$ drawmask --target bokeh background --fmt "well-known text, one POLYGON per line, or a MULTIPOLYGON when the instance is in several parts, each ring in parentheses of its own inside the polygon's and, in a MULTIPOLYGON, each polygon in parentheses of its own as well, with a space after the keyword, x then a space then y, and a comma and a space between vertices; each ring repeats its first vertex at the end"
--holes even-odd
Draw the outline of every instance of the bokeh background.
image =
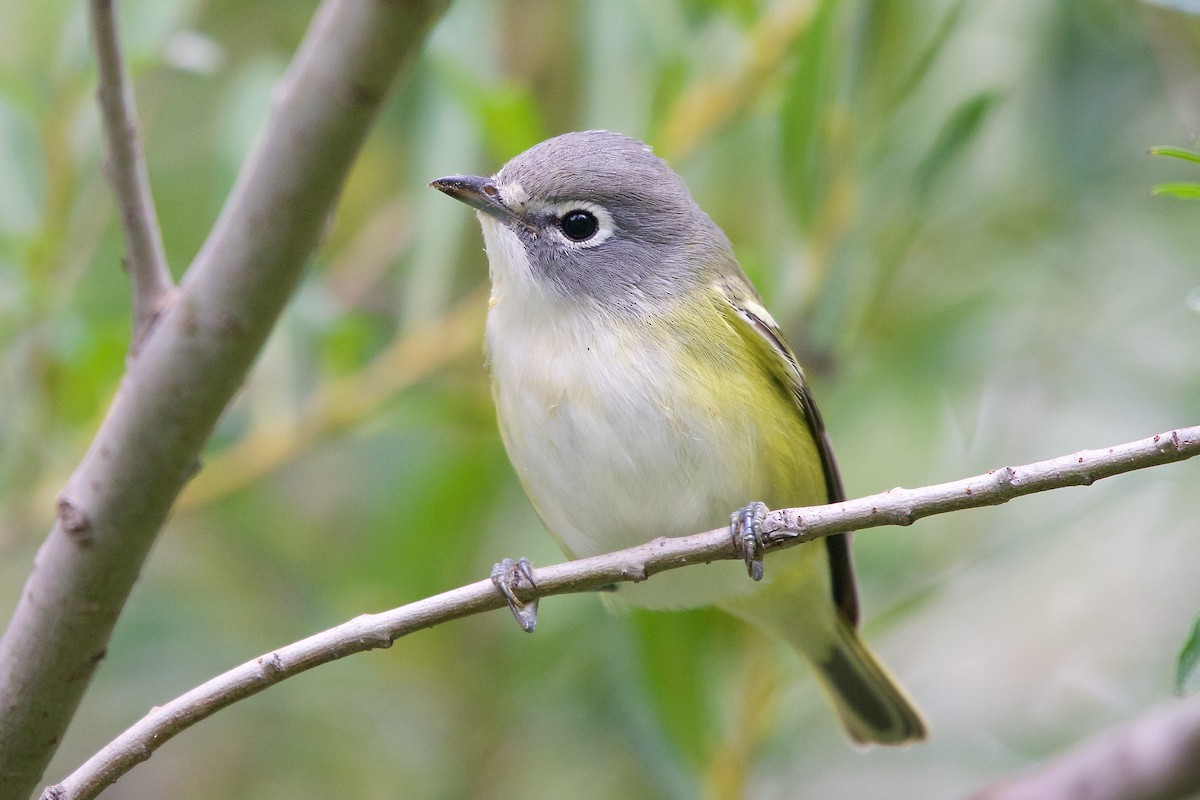
MULTIPOLYGON (((1200 204, 1150 195, 1154 183, 1197 178, 1195 165, 1147 156, 1150 145, 1189 145, 1200 126, 1200 29, 1183 1, 1160 7, 1116 0, 759 2, 755 0, 456 0, 390 102, 359 160, 310 270, 153 553, 48 779, 58 779, 153 705, 258 654, 338 622, 479 579, 504 555, 560 560, 510 472, 495 428, 480 345, 487 266, 473 215, 425 185, 448 172, 487 173, 539 139, 574 128, 611 128, 648 140, 685 178, 700 203, 723 228, 807 367, 852 495, 935 482, 1137 438, 1198 421, 1200 400, 1200 204)), ((856 537, 868 638, 927 712, 934 739, 903 751, 855 751, 840 736, 806 669, 791 653, 710 611, 612 616, 593 595, 545 601, 537 634, 524 636, 504 611, 455 623, 299 677, 217 715, 164 747, 105 796, 196 798, 690 798, 724 792, 758 798, 951 798, 1038 763, 1094 732, 1172 700, 1175 658, 1200 607, 1200 464, 1183 464, 856 537)), ((54 495, 84 451, 121 376, 131 320, 119 229, 104 174, 83 2, 0 0, 0 452, 0 610, 11 610, 51 516, 54 495)), ((130 0, 119 4, 168 255, 178 276, 199 248, 264 120, 269 99, 316 5, 255 0, 130 0)))

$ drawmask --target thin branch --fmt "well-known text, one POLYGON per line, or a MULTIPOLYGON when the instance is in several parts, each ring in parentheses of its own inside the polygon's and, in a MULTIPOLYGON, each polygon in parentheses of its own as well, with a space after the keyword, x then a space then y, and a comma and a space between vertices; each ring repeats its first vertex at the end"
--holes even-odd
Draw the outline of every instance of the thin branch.
POLYGON ((90 0, 89 12, 98 66, 98 100, 108 148, 107 170, 120 210, 126 241, 126 261, 133 292, 134 333, 131 351, 135 353, 165 305, 174 287, 151 194, 133 94, 125 70, 118 33, 114 0, 90 0))
MULTIPOLYGON (((354 653, 390 646, 397 638, 455 619, 504 607, 506 602, 488 579, 385 612, 357 617, 349 622, 261 656, 223 674, 150 712, 59 784, 47 788, 42 798, 84 800, 95 796, 172 737, 221 709, 294 675, 354 653)), ((1020 467, 1006 467, 963 480, 910 490, 901 488, 837 504, 771 511, 763 522, 769 549, 781 549, 833 534, 887 525, 907 525, 925 516, 1003 503, 1015 497, 1069 486, 1088 485, 1101 478, 1200 456, 1200 425, 1101 450, 1092 450, 1020 467)), ((523 601, 554 595, 591 590, 618 582, 646 580, 657 573, 690 565, 743 558, 727 528, 689 536, 657 539, 634 548, 538 569, 534 574, 536 589, 526 586, 516 591, 523 601)))
POLYGON ((128 368, 108 413, 89 450, 59 497, 57 519, 41 548, 0 645, 0 800, 23 798, 36 787, 85 690, 151 546, 181 488, 196 471, 200 453, 223 409, 237 390, 297 282, 325 224, 350 167, 396 75, 413 59, 447 0, 327 0, 319 8, 293 62, 274 95, 267 123, 207 241, 182 280, 176 300, 168 305, 128 368))
POLYGON ((971 796, 970 800, 1039 800, 1044 797, 1059 800, 1182 800, 1195 797, 1200 790, 1200 694, 1163 708, 1142 718, 1102 733, 1075 747, 1043 768, 1002 782, 971 796))
POLYGON ((767 534, 780 539, 795 537, 805 540, 814 537, 809 532, 810 526, 821 525, 821 536, 885 525, 909 525, 924 517, 963 509, 1002 504, 1016 497, 1071 486, 1087 486, 1098 480, 1131 471, 1184 460, 1200 454, 1200 425, 1170 431, 1145 439, 1101 449, 1080 451, 1075 454, 1018 467, 1003 467, 982 475, 916 490, 897 488, 881 494, 842 504, 804 509, 804 515, 787 509, 769 514, 764 524, 767 534), (837 515, 836 520, 825 521, 832 515, 837 515))

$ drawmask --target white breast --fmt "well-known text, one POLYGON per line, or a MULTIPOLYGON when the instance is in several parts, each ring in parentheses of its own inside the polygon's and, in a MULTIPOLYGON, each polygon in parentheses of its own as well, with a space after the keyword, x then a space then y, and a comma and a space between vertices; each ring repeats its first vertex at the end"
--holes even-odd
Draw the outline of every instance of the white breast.
MULTIPOLYGON (((581 309, 552 294, 532 276, 519 239, 510 231, 485 219, 484 227, 493 276, 493 296, 486 329, 496 405, 509 457, 545 524, 571 556, 587 556, 640 544, 657 536, 690 534, 722 524, 736 507, 756 498, 746 496, 745 476, 733 476, 708 416, 679 413, 675 407, 684 391, 668 350, 643 344, 638 332, 615 326, 601 308, 581 309)), ((688 569, 667 574, 623 596, 644 605, 676 607, 714 602, 716 584, 726 584, 733 593, 751 589, 742 567, 728 562, 705 569, 688 569)))

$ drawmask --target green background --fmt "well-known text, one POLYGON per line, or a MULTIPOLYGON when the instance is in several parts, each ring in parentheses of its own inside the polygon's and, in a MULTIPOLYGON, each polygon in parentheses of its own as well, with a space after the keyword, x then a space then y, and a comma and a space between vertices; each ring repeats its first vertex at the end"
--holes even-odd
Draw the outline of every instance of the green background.
MULTIPOLYGON (((1200 35, 1194 16, 1117 0, 981 2, 456 1, 387 105, 353 172, 309 272, 156 547, 47 780, 57 780, 147 710, 234 665, 332 624, 479 579, 504 555, 561 560, 510 472, 494 426, 480 341, 487 268, 475 219, 425 183, 450 172, 487 173, 541 138, 582 127, 618 130, 649 141, 685 178, 699 202, 722 227, 806 366, 852 496, 950 479, 1196 424, 1200 391, 1200 204, 1149 195, 1156 182, 1197 179, 1195 165, 1147 156, 1150 145, 1189 145, 1200 124, 1200 35)), ((840 735, 804 666, 785 649, 709 611, 611 616, 593 595, 545 600, 537 634, 525 636, 504 611, 456 622, 291 680, 187 731, 118 783, 106 797, 690 798, 737 786, 756 798, 951 798, 1039 762, 1092 733, 1170 700, 1176 655, 1200 607, 1199 464, 1183 464, 856 537, 867 637, 926 711, 934 738, 910 749, 855 751, 840 735)), ((0 430, 0 609, 9 612, 53 515, 53 499, 93 435, 122 372, 131 319, 119 227, 104 176, 84 3, 0 0, 0 430)), ((199 248, 268 112, 270 96, 310 18, 314 3, 136 0, 119 4, 167 253, 178 277, 199 248)))

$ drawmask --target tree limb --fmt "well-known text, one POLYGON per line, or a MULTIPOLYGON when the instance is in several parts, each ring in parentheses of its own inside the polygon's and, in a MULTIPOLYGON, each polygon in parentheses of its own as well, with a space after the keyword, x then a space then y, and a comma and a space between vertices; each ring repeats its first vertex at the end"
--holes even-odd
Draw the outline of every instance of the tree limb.
MULTIPOLYGON (((172 737, 224 707, 294 675, 354 653, 386 647, 402 636, 448 621, 506 606, 505 600, 488 579, 385 612, 363 616, 264 655, 227 672, 150 712, 59 784, 46 788, 44 800, 84 800, 95 796, 172 737)), ((781 549, 833 534, 887 525, 907 525, 925 516, 1003 503, 1015 497, 1069 486, 1088 485, 1103 477, 1200 456, 1200 426, 1183 428, 1135 442, 1016 467, 1006 467, 963 480, 916 489, 899 488, 849 501, 817 507, 775 510, 767 514, 763 527, 769 549, 781 549)), ((525 603, 546 596, 590 590, 618 582, 646 580, 658 572, 719 560, 742 559, 742 554, 726 527, 690 536, 655 539, 637 547, 535 570, 536 587, 521 587, 516 592, 525 603)))
POLYGON ((150 189, 142 143, 137 121, 134 97, 126 76, 118 34, 114 0, 89 0, 89 13, 98 68, 98 84, 97 95, 107 142, 107 170, 120 211, 126 242, 126 262, 133 292, 134 332, 130 351, 135 353, 155 320, 164 307, 173 287, 150 189))
POLYGON ((971 796, 970 800, 1039 800, 1044 797, 1059 800, 1181 800, 1195 796, 1200 790, 1200 694, 1163 708, 1142 718, 1102 733, 1079 745, 1041 769, 1002 782, 971 796))
POLYGON ((247 159, 218 221, 181 283, 177 299, 166 308, 132 360, 91 447, 59 497, 57 520, 43 544, 0 645, 0 800, 23 798, 37 785, 81 698, 152 543, 182 486, 196 472, 199 455, 219 416, 241 382, 296 283, 326 221, 354 157, 395 76, 414 56, 447 0, 325 0, 275 94, 269 119, 256 151, 247 159))

